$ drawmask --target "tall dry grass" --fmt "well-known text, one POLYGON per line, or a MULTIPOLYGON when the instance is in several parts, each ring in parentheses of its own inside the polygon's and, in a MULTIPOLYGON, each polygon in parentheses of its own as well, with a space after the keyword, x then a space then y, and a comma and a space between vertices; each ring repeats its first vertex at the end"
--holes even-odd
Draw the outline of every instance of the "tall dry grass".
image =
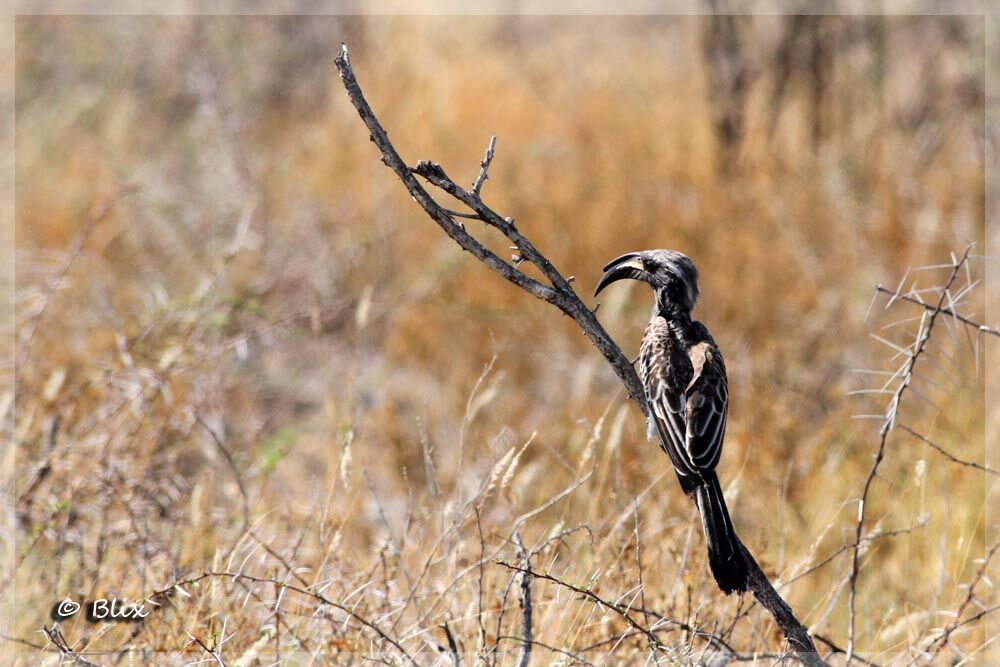
MULTIPOLYGON (((634 611, 664 642, 653 656, 669 664, 699 663, 715 654, 705 632, 723 637, 745 657, 784 650, 774 627, 750 601, 723 597, 710 582, 693 507, 601 358, 568 321, 489 274, 434 229, 381 164, 341 89, 331 58, 345 39, 370 100, 408 162, 431 157, 471 183, 489 134, 500 138, 485 197, 522 226, 585 294, 608 258, 642 247, 672 247, 692 255, 703 275, 698 317, 710 326, 727 357, 733 400, 721 473, 740 534, 812 632, 844 647, 848 623, 847 584, 857 502, 877 444, 877 425, 852 415, 884 411, 884 397, 850 397, 848 391, 872 385, 851 371, 891 369, 894 351, 867 336, 871 331, 905 345, 914 332, 920 308, 900 302, 865 319, 875 282, 893 286, 908 266, 937 263, 984 235, 983 27, 974 20, 949 17, 826 18, 818 25, 830 50, 820 89, 809 69, 793 69, 780 87, 787 22, 780 17, 741 18, 739 59, 747 68, 740 142, 724 150, 713 126, 712 64, 703 57, 711 23, 696 17, 248 17, 238 18, 19 17, 17 21, 17 472, 13 493, 17 518, 13 644, 29 664, 61 641, 40 631, 61 598, 158 596, 162 607, 142 624, 92 625, 78 616, 58 624, 66 649, 97 663, 200 660, 252 664, 404 660, 390 638, 421 663, 450 662, 445 622, 460 652, 508 665, 521 649, 514 529, 522 536, 534 568, 612 601, 652 610, 688 629, 634 611), (266 581, 217 575, 173 587, 207 572, 240 572, 266 581)), ((907 664, 961 604, 987 545, 983 477, 897 431, 873 488, 867 529, 892 533, 865 543, 858 582, 857 649, 876 663, 907 664)), ((981 461, 985 408, 976 353, 957 324, 936 334, 920 393, 903 403, 908 422, 961 459, 981 461)), ((531 584, 537 660, 611 664, 648 658, 647 641, 616 614, 548 580, 531 584)), ((599 312, 628 355, 635 353, 650 299, 638 289, 610 294, 599 312)), ((992 635, 976 624, 958 629, 940 660, 978 650, 992 635)), ((981 286, 964 295, 963 312, 983 315, 981 286)), ((919 288, 942 284, 934 271, 913 275, 919 288)), ((805 63, 808 42, 792 42, 789 58, 805 63)))

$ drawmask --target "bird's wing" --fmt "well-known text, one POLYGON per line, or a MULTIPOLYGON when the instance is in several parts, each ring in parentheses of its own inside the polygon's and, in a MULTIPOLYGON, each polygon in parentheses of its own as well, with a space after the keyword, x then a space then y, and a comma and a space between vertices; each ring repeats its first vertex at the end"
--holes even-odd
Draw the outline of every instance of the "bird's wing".
POLYGON ((647 396, 652 411, 651 415, 659 433, 661 443, 678 474, 687 476, 698 473, 698 469, 686 451, 686 439, 687 427, 685 423, 686 399, 683 391, 673 392, 663 383, 658 383, 656 387, 648 387, 647 396))
POLYGON ((662 447, 668 455, 677 473, 685 477, 697 474, 698 470, 688 455, 686 449, 686 436, 688 429, 685 422, 687 413, 685 389, 685 379, 671 369, 668 361, 670 340, 668 336, 658 334, 655 327, 660 322, 654 322, 654 326, 646 335, 640 357, 647 401, 650 409, 650 418, 657 430, 662 447))
POLYGON ((701 342, 691 348, 689 352, 694 373, 686 391, 686 424, 685 451, 692 465, 701 472, 714 470, 720 459, 728 409, 728 394, 726 370, 721 354, 713 342, 701 342))

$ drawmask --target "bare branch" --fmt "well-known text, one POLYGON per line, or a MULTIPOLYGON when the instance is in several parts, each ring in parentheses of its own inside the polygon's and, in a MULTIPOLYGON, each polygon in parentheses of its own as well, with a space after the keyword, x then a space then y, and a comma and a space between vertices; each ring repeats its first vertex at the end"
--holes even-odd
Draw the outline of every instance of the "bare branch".
MULTIPOLYGON (((988 326, 977 322, 967 317, 960 315, 950 308, 942 308, 939 312, 976 329, 981 332, 995 336, 1000 337, 1000 329, 988 326)), ((929 311, 935 310, 934 306, 910 295, 887 289, 881 285, 876 285, 876 292, 890 295, 890 303, 897 299, 903 300, 920 306, 929 311)))
MULTIPOLYGON (((345 44, 335 62, 350 100, 370 132, 370 137, 381 152, 382 160, 399 178, 415 200, 449 237, 505 279, 538 298, 552 304, 573 319, 593 345, 602 353, 623 383, 630 398, 637 403, 645 415, 648 410, 642 385, 632 365, 595 316, 597 309, 587 307, 573 289, 571 280, 563 276, 552 263, 517 227, 513 218, 500 215, 482 201, 479 191, 492 158, 493 140, 482 163, 482 170, 471 191, 463 188, 450 178, 439 164, 421 160, 412 170, 402 160, 365 98, 353 72, 345 44), (550 284, 546 285, 532 278, 494 254, 475 238, 432 198, 416 179, 415 174, 444 191, 472 210, 487 225, 501 232, 516 247, 515 264, 525 261, 535 265, 550 284)), ((806 630, 772 586, 747 549, 740 549, 747 562, 751 587, 756 598, 773 617, 802 662, 808 665, 824 665, 806 630)), ((656 641, 655 635, 647 631, 649 641, 656 641)), ((635 623, 635 619, 625 613, 630 622, 635 623)))
POLYGON ((517 546, 519 559, 525 569, 521 574, 520 588, 521 588, 520 604, 522 611, 522 651, 518 663, 519 667, 526 667, 530 664, 531 652, 533 641, 532 612, 530 558, 519 533, 514 532, 514 540, 517 546))
POLYGON ((57 625, 50 627, 43 625, 43 632, 52 644, 54 644, 70 663, 76 665, 80 665, 84 667, 98 667, 95 664, 87 660, 69 646, 57 625))
POLYGON ((995 476, 1000 476, 1000 471, 994 469, 983 465, 957 458, 942 447, 935 443, 925 436, 909 427, 905 425, 901 424, 897 426, 902 430, 912 435, 940 453, 951 461, 958 464, 976 469, 995 476))
POLYGON ((217 571, 207 571, 198 575, 176 582, 167 588, 153 593, 145 599, 152 603, 157 604, 173 595, 175 591, 184 589, 206 579, 219 578, 228 578, 234 582, 247 581, 257 583, 269 583, 278 587, 282 590, 293 592, 308 597, 321 604, 337 609, 370 630, 381 639, 399 651, 408 663, 415 665, 420 665, 403 646, 384 631, 375 622, 370 621, 348 607, 332 600, 320 594, 299 586, 292 585, 276 579, 245 574, 241 572, 217 571))
MULTIPOLYGON (((594 664, 574 653, 536 640, 532 640, 532 645, 541 647, 541 648, 564 655, 571 659, 576 663, 587 665, 592 665, 594 664)), ((524 642, 523 637, 505 635, 498 637, 498 641, 513 641, 524 642)))
POLYGON ((479 216, 475 214, 456 211, 449 209, 443 209, 449 216, 463 218, 467 219, 480 220, 479 216))
POLYGON ((955 613, 954 622, 945 628, 930 646, 933 647, 936 643, 935 656, 941 652, 947 645, 953 632, 966 622, 971 622, 971 619, 961 620, 963 615, 975 598, 975 588, 986 576, 986 572, 991 561, 1000 548, 1000 540, 997 540, 987 552, 973 578, 967 586, 967 594, 955 613))
POLYGON ((215 663, 221 667, 225 667, 225 664, 217 650, 214 650, 210 648, 199 638, 189 632, 186 632, 192 643, 196 644, 212 657, 215 663))
MULTIPOLYGON (((631 613, 634 609, 603 599, 590 589, 577 586, 544 572, 533 570, 529 567, 525 567, 500 561, 495 562, 512 571, 530 575, 534 578, 549 581, 574 592, 590 600, 600 606, 619 615, 629 626, 644 634, 651 645, 655 647, 661 644, 654 632, 644 625, 635 617, 631 613)), ((709 640, 729 649, 730 647, 713 635, 699 632, 702 636, 707 636, 709 640)), ((666 621, 684 630, 693 630, 688 625, 674 621, 666 621)))
POLYGON ((479 198, 484 182, 488 179, 488 170, 493 159, 496 143, 496 136, 492 136, 481 165, 481 170, 479 175, 473 185, 473 193, 479 198))
POLYGON ((512 218, 501 216, 483 203, 476 193, 467 191, 453 182, 439 165, 422 161, 412 170, 404 163, 364 97, 352 70, 345 45, 335 62, 350 99, 371 133, 371 139, 381 151, 383 162, 393 170, 428 215, 458 244, 507 280, 540 299, 553 304, 577 323, 588 338, 607 359, 624 384, 631 398, 646 412, 644 393, 637 375, 620 349, 596 318, 593 311, 584 304, 570 284, 516 227, 512 218), (547 286, 528 276, 493 253, 471 235, 439 206, 413 175, 418 174, 471 208, 486 224, 499 230, 517 246, 521 257, 535 264, 550 281, 553 287, 547 286))
MULTIPOLYGON (((811 566, 786 581, 780 583, 778 588, 783 588, 813 573, 834 560, 838 556, 846 551, 855 547, 855 544, 845 544, 840 547, 811 566)), ((907 528, 896 529, 884 531, 878 531, 864 536, 863 541, 863 545, 888 537, 894 537, 900 535, 910 534, 917 528, 923 527, 923 523, 918 523, 907 528)))
POLYGON ((347 50, 345 45, 335 62, 351 101, 371 133, 370 139, 381 150, 381 161, 393 170, 417 202, 442 229, 451 238, 463 248, 504 278, 540 299, 554 303, 558 295, 554 290, 529 277, 511 266, 473 237, 430 197, 429 193, 422 187, 396 151, 364 97, 350 66, 347 50))
POLYGON ((790 607, 774 588, 747 548, 741 541, 740 545, 748 570, 750 588, 759 602, 772 616, 787 640, 803 663, 811 667, 825 664, 819 655, 806 629, 797 618, 790 607))
MULTIPOLYGON (((834 654, 843 654, 847 652, 845 650, 823 635, 815 634, 816 639, 829 647, 834 654)), ((871 667, 878 667, 877 663, 872 662, 860 657, 861 656, 853 655, 852 660, 871 667)))
POLYGON ((899 405, 907 389, 911 383, 914 366, 925 350, 937 318, 943 311, 948 292, 968 258, 969 253, 973 246, 969 244, 960 260, 956 260, 951 266, 951 273, 943 287, 939 290, 940 294, 937 302, 933 309, 924 312, 927 316, 926 321, 922 321, 917 338, 913 345, 905 351, 907 358, 903 368, 902 377, 891 398, 879 432, 879 443, 876 455, 865 482, 859 503, 849 580, 849 594, 848 641, 846 649, 846 661, 850 662, 854 652, 855 640, 856 593, 861 553, 862 540, 869 493, 884 457, 888 436, 895 425, 899 405))

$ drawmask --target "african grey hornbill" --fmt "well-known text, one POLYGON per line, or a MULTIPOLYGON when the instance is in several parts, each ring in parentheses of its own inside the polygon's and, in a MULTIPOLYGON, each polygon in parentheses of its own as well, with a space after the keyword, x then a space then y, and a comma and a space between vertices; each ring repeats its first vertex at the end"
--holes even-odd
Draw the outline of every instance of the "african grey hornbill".
POLYGON ((701 515, 711 569, 719 587, 725 593, 747 590, 747 570, 715 469, 720 459, 726 424, 728 404, 727 375, 721 352, 705 326, 690 316, 699 294, 697 269, 687 255, 671 250, 649 250, 625 254, 607 264, 594 296, 611 283, 626 278, 646 282, 653 287, 656 300, 651 320, 642 339, 638 363, 647 401, 651 431, 655 427, 662 447, 669 456, 684 492, 695 500, 701 515))

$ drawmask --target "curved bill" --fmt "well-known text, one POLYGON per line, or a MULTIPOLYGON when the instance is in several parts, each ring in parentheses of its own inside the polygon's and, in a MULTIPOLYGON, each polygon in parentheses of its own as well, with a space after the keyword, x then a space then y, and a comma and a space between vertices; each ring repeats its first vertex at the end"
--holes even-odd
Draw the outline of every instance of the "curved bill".
POLYGON ((645 274, 645 270, 641 257, 639 253, 628 253, 617 258, 608 263, 603 269, 605 272, 597 285, 594 295, 597 296, 605 287, 614 282, 623 279, 633 279, 642 280, 645 274))

